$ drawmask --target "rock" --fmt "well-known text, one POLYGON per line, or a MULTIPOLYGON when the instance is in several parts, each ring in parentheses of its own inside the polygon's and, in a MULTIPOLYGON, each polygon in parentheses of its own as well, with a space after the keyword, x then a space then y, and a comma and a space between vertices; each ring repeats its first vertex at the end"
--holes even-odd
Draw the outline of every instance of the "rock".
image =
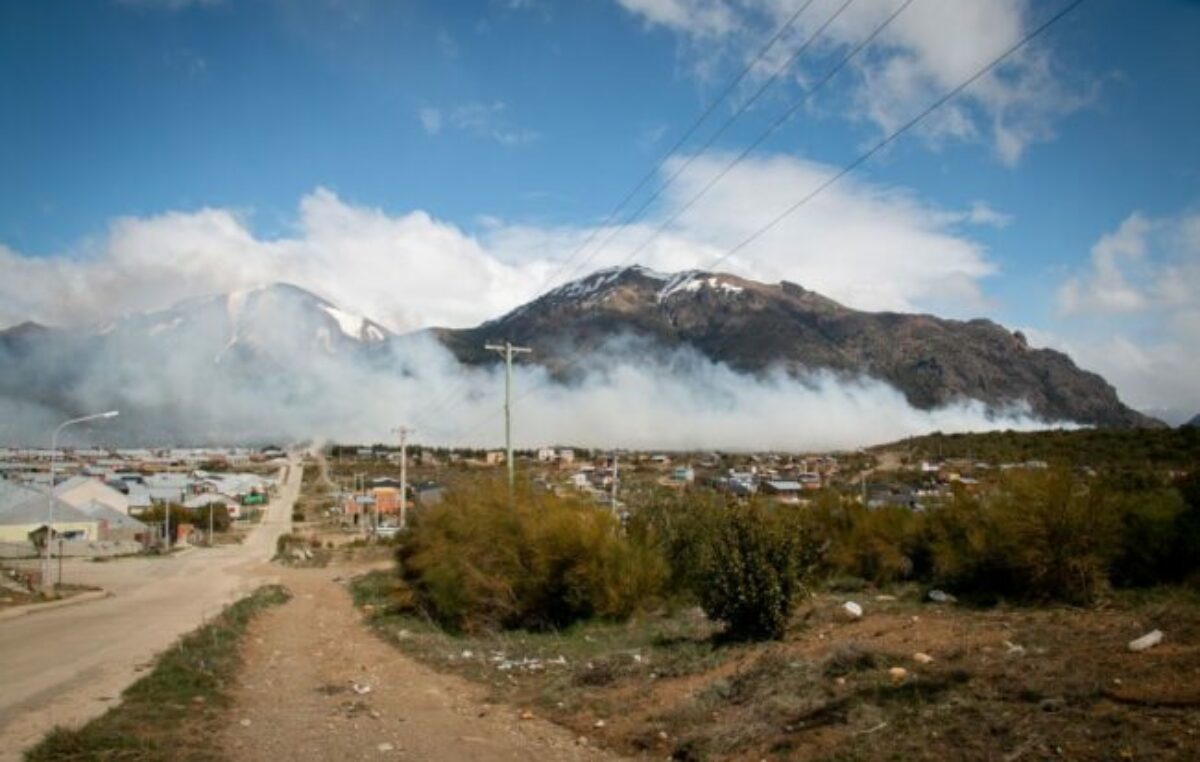
POLYGON ((850 618, 856 620, 862 618, 863 614, 863 609, 861 605, 853 601, 846 601, 842 607, 842 611, 850 618))
POLYGON ((528 710, 524 710, 520 713, 519 718, 521 720, 534 720, 534 714, 528 710))
POLYGON ((370 693, 372 690, 372 686, 365 684, 360 684, 356 682, 351 684, 355 693, 359 695, 364 695, 370 693))
POLYGON ((1005 640, 1003 643, 1007 650, 1007 654, 1010 656, 1021 656, 1025 655, 1025 648, 1021 645, 1005 640))
POLYGON ((382 753, 387 753, 393 751, 395 748, 393 744, 388 742, 384 742, 377 745, 377 750, 382 753))
POLYGON ((953 603, 957 601, 956 597, 939 589, 934 589, 928 592, 928 599, 937 603, 953 603))
POLYGON ((1060 711, 1066 707, 1066 701, 1062 698, 1047 698, 1039 701, 1038 708, 1044 712, 1056 712, 1060 711))
POLYGON ((913 653, 912 659, 918 663, 927 665, 933 662, 934 658, 928 654, 921 652, 913 653))
POLYGON ((666 731, 662 731, 660 730, 657 735, 660 740, 667 740, 669 737, 667 732, 666 731))
POLYGON ((605 720, 599 719, 595 721, 593 727, 598 729, 605 728, 606 724, 605 720))
POLYGON ((240 725, 243 727, 248 727, 252 724, 251 720, 247 718, 240 719, 240 725))
POLYGON ((1139 652, 1147 650, 1161 643, 1165 634, 1160 630, 1156 629, 1132 641, 1128 645, 1128 649, 1133 652, 1139 652))
POLYGON ((587 746, 589 742, 586 736, 579 736, 576 740, 576 744, 580 746, 587 746))
POLYGON ((893 667, 888 670, 889 676, 894 683, 901 683, 908 677, 908 671, 902 667, 893 667))
POLYGON ((473 652, 470 650, 463 650, 461 653, 461 657, 464 659, 471 659, 473 656, 473 652))
POLYGON ((881 602, 892 602, 897 600, 896 596, 887 594, 881 594, 875 596, 875 600, 881 602))

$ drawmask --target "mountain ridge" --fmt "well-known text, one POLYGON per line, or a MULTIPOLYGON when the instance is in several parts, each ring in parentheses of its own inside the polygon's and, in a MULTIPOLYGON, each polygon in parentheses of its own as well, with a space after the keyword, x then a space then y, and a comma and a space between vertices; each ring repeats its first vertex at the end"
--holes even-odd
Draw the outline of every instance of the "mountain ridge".
POLYGON ((49 327, 28 321, 0 331, 0 398, 73 412, 83 397, 89 406, 127 404, 134 391, 150 388, 153 411, 174 427, 186 427, 190 406, 215 420, 223 419, 222 399, 243 400, 247 429, 264 414, 247 388, 270 382, 281 415, 292 406, 320 405, 323 394, 338 393, 347 370, 396 378, 412 372, 407 343, 431 335, 467 367, 497 362, 483 344, 505 339, 535 347, 530 360, 545 366, 556 380, 569 384, 581 377, 574 358, 617 340, 637 339, 623 350, 652 362, 659 353, 685 346, 740 373, 755 376, 781 371, 802 381, 814 372, 831 373, 849 383, 871 378, 896 388, 914 408, 928 410, 965 400, 978 400, 997 413, 1023 409, 1045 421, 1116 427, 1159 426, 1163 424, 1125 406, 1104 378, 1080 369, 1063 352, 1031 348, 1023 336, 987 319, 948 320, 933 315, 858 311, 792 282, 765 284, 730 274, 693 271, 672 274, 637 267, 604 269, 565 284, 490 321, 465 329, 433 328, 401 335, 297 286, 284 283, 184 300, 165 309, 126 315, 105 326, 83 330, 49 327))
POLYGON ((487 341, 508 340, 535 348, 533 358, 553 371, 570 375, 565 357, 597 346, 610 336, 629 335, 669 348, 688 344, 713 361, 720 362, 739 372, 757 374, 780 368, 797 377, 817 371, 829 371, 846 378, 868 377, 886 382, 901 391, 914 408, 930 409, 962 399, 977 399, 996 409, 1028 403, 1032 413, 1046 420, 1119 427, 1163 425, 1121 403, 1114 388, 1099 375, 1078 368, 1067 355, 1056 350, 1031 348, 1023 335, 987 319, 953 320, 929 315, 855 310, 789 281, 769 285, 726 273, 693 271, 667 275, 636 266, 602 270, 566 284, 498 318, 471 329, 433 329, 434 334, 464 363, 481 364, 494 360, 482 347, 487 341))

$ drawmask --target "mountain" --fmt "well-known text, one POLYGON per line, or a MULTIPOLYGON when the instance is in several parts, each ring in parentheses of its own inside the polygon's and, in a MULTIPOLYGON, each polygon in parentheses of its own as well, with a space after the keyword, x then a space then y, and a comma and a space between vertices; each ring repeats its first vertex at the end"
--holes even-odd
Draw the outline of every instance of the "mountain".
POLYGON ((778 367, 797 376, 822 369, 849 378, 871 377, 895 386, 917 408, 930 409, 965 398, 980 400, 995 409, 1025 403, 1042 419, 1112 427, 1157 426, 1162 424, 1123 405, 1112 386, 1098 375, 1079 369, 1065 353, 1029 347, 1023 335, 986 320, 953 321, 928 315, 857 311, 793 283, 763 284, 727 274, 694 271, 670 275, 636 267, 602 270, 563 286, 495 320, 467 330, 436 329, 435 334, 463 363, 480 364, 496 359, 482 347, 489 341, 506 340, 534 348, 532 357, 565 378, 571 375, 570 359, 618 336, 633 337, 666 350, 688 344, 709 358, 742 372, 759 374, 778 367))
POLYGON ((1200 414, 1197 414, 1185 423, 1181 424, 1181 428, 1185 427, 1196 428, 1200 428, 1200 414))
MULTIPOLYGON (((123 443, 234 442, 319 435, 346 436, 376 428, 462 372, 449 355, 470 366, 496 362, 484 343, 505 339, 535 348, 531 359, 570 385, 586 373, 576 359, 603 347, 650 368, 683 347, 749 376, 782 371, 802 379, 812 371, 828 372, 852 382, 867 378, 889 383, 919 409, 931 409, 965 399, 980 400, 998 413, 1022 404, 1044 419, 1114 427, 1162 425, 1122 405, 1113 388, 1097 375, 1079 369, 1062 352, 1030 348, 1022 336, 987 320, 955 321, 930 316, 856 311, 792 283, 764 284, 721 273, 692 272, 668 275, 636 267, 604 270, 565 285, 493 321, 465 330, 436 329, 400 335, 296 286, 281 284, 184 301, 164 310, 128 315, 96 329, 72 330, 25 323, 0 332, 0 437, 35 442, 64 417, 97 410, 120 409, 122 416, 104 424, 104 436, 123 443)), ((695 370, 682 364, 671 370, 690 379, 695 370)))
POLYGON ((25 323, 0 332, 0 419, 34 411, 44 414, 36 423, 24 423, 24 428, 45 428, 45 422, 92 410, 116 408, 129 413, 105 426, 118 441, 142 438, 168 442, 180 432, 201 439, 211 436, 222 441, 288 432, 278 422, 323 402, 354 367, 366 372, 387 360, 394 335, 378 323, 346 311, 319 296, 287 283, 274 285, 183 301, 165 310, 127 315, 95 329, 66 330, 25 323))

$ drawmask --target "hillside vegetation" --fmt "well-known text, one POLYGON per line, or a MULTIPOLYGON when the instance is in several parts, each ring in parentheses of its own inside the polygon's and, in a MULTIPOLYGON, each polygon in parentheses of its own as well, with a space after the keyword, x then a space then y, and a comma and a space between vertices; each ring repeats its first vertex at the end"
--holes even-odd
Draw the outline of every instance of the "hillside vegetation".
POLYGON ((902 450, 912 461, 957 458, 980 460, 996 464, 1040 460, 1053 464, 1100 469, 1178 468, 1191 469, 1200 464, 1200 428, 1183 427, 1175 429, 1164 428, 1120 429, 1086 429, 1026 432, 1008 431, 950 434, 938 432, 874 448, 878 450, 902 450))

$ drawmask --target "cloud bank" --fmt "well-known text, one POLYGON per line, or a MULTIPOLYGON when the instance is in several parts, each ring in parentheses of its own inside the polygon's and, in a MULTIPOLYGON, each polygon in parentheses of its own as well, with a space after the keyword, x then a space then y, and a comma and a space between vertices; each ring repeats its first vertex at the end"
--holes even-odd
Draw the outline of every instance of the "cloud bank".
MULTIPOLYGON (((280 280, 290 281, 401 332, 433 325, 465 327, 496 317, 561 282, 632 258, 634 262, 665 271, 707 267, 745 234, 781 211, 782 201, 819 184, 834 168, 782 155, 745 161, 646 247, 648 238, 730 159, 727 154, 715 153, 699 156, 669 189, 660 207, 641 223, 620 231, 610 244, 565 264, 562 260, 592 234, 601 242, 613 231, 581 226, 535 226, 492 219, 478 231, 469 231, 418 210, 395 214, 349 202, 320 187, 301 199, 292 232, 277 239, 255 235, 252 217, 233 209, 207 208, 114 220, 105 235, 57 256, 34 257, 0 246, 0 326, 25 321, 80 325, 109 322, 126 313, 162 308, 185 298, 242 289, 280 280)), ((769 283, 786 278, 857 308, 976 313, 984 306, 981 282, 995 270, 984 249, 968 235, 972 226, 994 224, 999 213, 980 203, 965 211, 931 205, 907 189, 848 178, 720 268, 769 283)))
POLYGON ((1177 424, 1200 413, 1200 305, 1200 212, 1192 211, 1156 218, 1135 211, 1114 229, 1100 237, 1092 249, 1088 265, 1069 275, 1058 290, 1058 306, 1064 326, 1084 328, 1070 341, 1052 338, 1048 340, 1063 347, 1085 365, 1094 368, 1122 390, 1127 402, 1177 424))

